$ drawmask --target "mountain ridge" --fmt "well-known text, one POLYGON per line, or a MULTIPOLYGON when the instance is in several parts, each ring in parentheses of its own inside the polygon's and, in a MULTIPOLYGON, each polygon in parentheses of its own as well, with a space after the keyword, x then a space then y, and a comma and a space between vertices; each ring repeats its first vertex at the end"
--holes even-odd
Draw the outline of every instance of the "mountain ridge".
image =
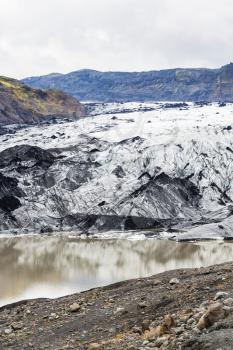
POLYGON ((160 70, 156 70, 137 72, 117 72, 111 71, 105 72, 89 69, 84 69, 64 74, 53 73, 49 75, 36 77, 25 78, 22 81, 32 87, 41 88, 50 88, 63 91, 68 94, 83 101, 116 102, 138 101, 142 102, 149 101, 203 101, 216 102, 220 101, 225 102, 233 102, 233 62, 220 68, 179 68, 160 70))

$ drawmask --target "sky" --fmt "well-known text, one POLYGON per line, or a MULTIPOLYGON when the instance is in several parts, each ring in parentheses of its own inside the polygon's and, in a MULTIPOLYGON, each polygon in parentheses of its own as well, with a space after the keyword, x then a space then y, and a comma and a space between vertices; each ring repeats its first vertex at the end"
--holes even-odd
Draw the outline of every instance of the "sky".
POLYGON ((57 72, 65 73, 86 68, 107 71, 132 71, 153 70, 180 67, 219 67, 233 60, 233 0, 227 0, 60 0, 0 0, 0 75, 20 78, 57 72))

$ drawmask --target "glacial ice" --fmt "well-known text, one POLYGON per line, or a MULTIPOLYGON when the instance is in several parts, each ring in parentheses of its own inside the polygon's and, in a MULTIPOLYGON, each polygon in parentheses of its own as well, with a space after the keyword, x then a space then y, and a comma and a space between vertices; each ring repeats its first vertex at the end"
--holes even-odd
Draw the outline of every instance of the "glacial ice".
MULTIPOLYGON (((228 104, 221 108, 217 103, 200 106, 190 102, 186 108, 166 108, 166 103, 125 103, 97 104, 89 117, 72 122, 64 122, 27 127, 0 136, 0 165, 3 151, 11 147, 19 148, 26 144, 48 150, 56 159, 48 168, 36 165, 34 159, 19 160, 0 168, 0 172, 3 176, 17 178, 17 188, 24 194, 19 198, 21 205, 11 213, 0 209, 1 231, 16 230, 38 231, 49 229, 54 230, 96 232, 114 230, 131 230, 146 229, 153 230, 154 236, 181 240, 233 238, 232 221, 233 179, 233 104, 228 104)), ((0 186, 0 198, 10 194, 0 186)))

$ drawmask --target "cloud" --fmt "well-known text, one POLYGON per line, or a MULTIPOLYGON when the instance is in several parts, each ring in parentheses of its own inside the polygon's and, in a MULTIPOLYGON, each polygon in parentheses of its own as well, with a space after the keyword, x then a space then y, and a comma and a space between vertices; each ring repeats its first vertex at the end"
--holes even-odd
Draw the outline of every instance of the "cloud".
POLYGON ((0 58, 1 74, 18 78, 33 75, 38 75, 53 72, 67 72, 84 68, 89 68, 103 70, 140 70, 159 69, 173 67, 197 67, 201 66, 218 67, 233 60, 233 5, 232 0, 187 0, 56 0, 42 0, 38 2, 30 0, 1 0, 0 23, 0 58))

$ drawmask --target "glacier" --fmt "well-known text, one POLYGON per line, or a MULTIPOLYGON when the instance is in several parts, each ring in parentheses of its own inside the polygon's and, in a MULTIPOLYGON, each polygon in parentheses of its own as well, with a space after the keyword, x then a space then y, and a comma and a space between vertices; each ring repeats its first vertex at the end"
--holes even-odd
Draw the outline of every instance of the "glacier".
POLYGON ((73 231, 79 234, 96 235, 116 233, 140 231, 144 236, 182 240, 227 239, 233 238, 233 162, 233 104, 203 103, 145 103, 131 102, 129 103, 106 103, 86 104, 90 116, 72 122, 64 121, 22 127, 6 126, 0 137, 0 231, 18 233, 36 232, 73 231))

